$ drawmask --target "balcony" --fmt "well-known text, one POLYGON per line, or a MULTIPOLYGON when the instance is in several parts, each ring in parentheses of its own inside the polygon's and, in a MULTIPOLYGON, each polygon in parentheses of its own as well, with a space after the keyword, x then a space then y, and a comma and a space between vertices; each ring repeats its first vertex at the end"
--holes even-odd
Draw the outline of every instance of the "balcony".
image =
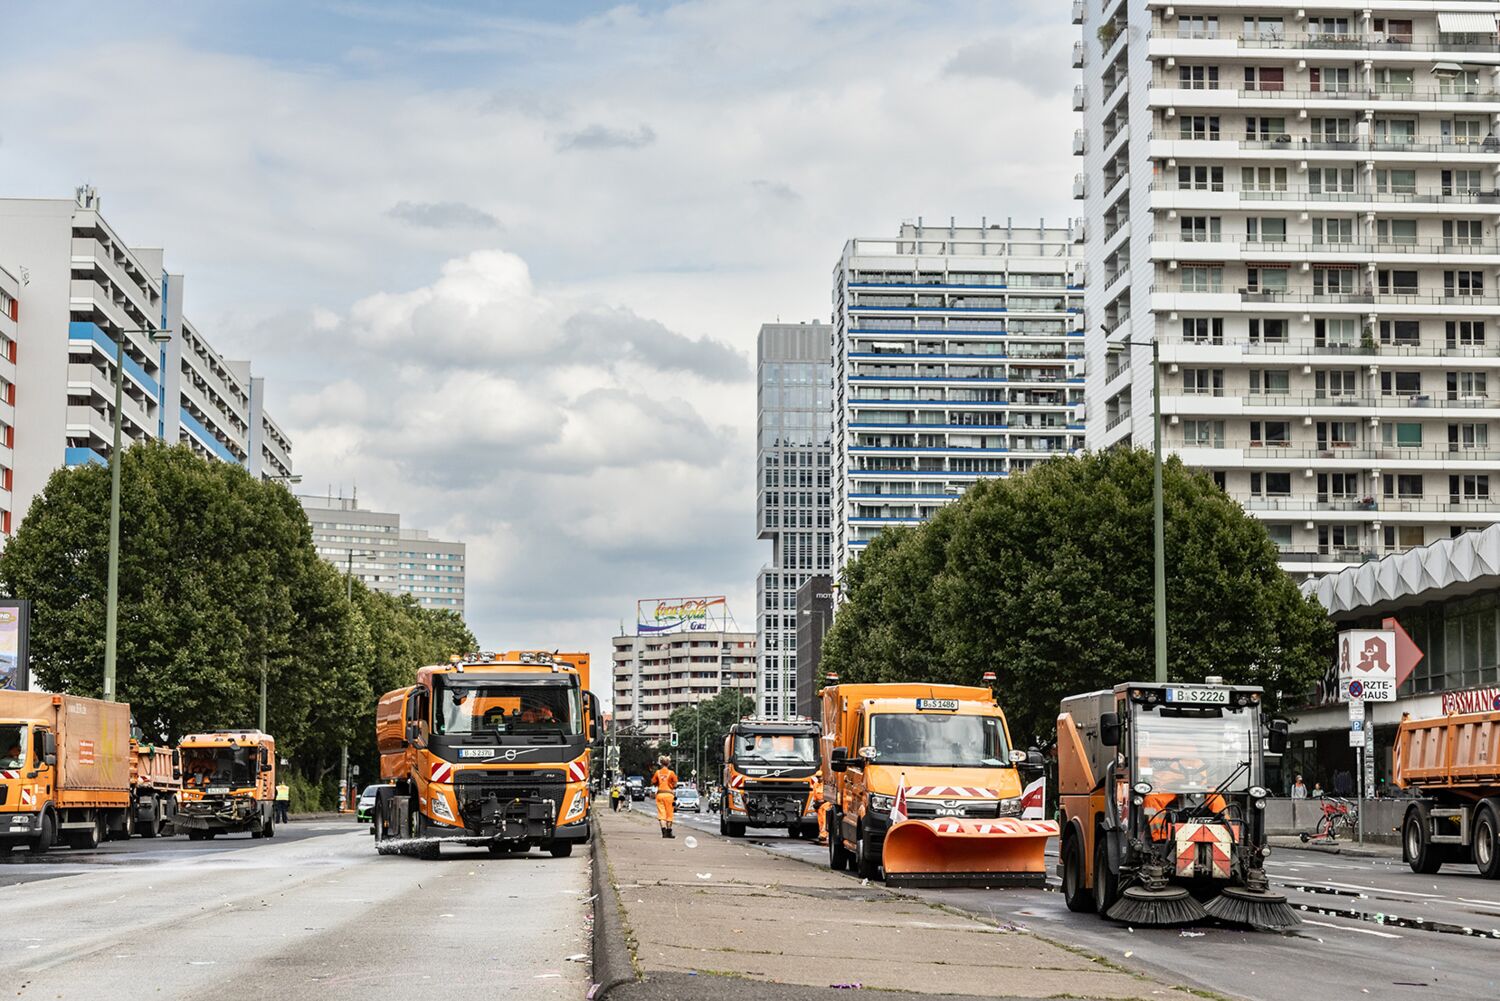
POLYGON ((1443 88, 1390 85, 1373 87, 1357 86, 1342 88, 1303 88, 1247 85, 1227 80, 1206 85, 1183 86, 1179 78, 1158 75, 1153 81, 1153 104, 1157 106, 1184 105, 1191 107, 1220 108, 1236 103, 1294 101, 1300 103, 1314 103, 1322 101, 1360 103, 1389 101, 1406 103, 1421 102, 1443 105, 1458 103, 1500 103, 1500 91, 1490 88, 1443 88))

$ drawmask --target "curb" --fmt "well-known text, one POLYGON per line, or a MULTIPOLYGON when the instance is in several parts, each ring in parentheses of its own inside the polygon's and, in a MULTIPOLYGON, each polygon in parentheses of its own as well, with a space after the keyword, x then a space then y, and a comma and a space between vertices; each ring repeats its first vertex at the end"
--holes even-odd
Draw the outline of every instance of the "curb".
POLYGON ((608 857, 601 824, 594 823, 592 840, 591 889, 595 900, 592 942, 592 985, 586 996, 589 1001, 602 1001, 619 986, 638 982, 625 932, 622 907, 610 873, 608 857))

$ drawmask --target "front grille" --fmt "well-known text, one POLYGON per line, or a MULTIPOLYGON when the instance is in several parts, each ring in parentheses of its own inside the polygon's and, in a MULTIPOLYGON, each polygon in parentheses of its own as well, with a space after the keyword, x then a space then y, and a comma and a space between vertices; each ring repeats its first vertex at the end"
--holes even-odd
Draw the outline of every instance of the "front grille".
POLYGON ((795 797, 800 799, 808 796, 809 788, 806 784, 759 782, 751 782, 745 784, 744 793, 752 795, 766 795, 795 797))
POLYGON ((461 813, 493 796, 500 804, 518 799, 550 800, 557 805, 563 801, 565 792, 564 772, 553 769, 497 771, 456 771, 454 780, 455 792, 461 813))
POLYGON ((993 800, 983 801, 967 801, 907 800, 907 817, 927 819, 956 816, 968 819, 992 819, 999 817, 999 803, 993 800))

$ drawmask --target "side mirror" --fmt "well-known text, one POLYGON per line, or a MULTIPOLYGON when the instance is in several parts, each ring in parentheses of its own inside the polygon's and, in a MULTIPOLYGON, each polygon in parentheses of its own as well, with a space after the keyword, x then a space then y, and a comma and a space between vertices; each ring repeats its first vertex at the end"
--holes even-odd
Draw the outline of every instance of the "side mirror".
POLYGON ((1012 749, 1009 754, 1009 760, 1014 765, 1019 765, 1027 762, 1028 758, 1027 753, 1019 749, 1012 749))
POLYGON ((1045 758, 1040 750, 1033 748, 1027 752, 1026 758, 1027 764, 1032 766, 1041 767, 1045 765, 1045 758))
POLYGON ((409 743, 415 743, 419 741, 420 737, 420 724, 414 721, 406 723, 405 740, 409 743))
POLYGON ((46 753, 43 757, 44 764, 50 766, 55 766, 57 762, 57 757, 55 753, 46 753))
POLYGON ((180 768, 174 767, 172 771, 172 779, 180 781, 182 777, 182 773, 180 768))
POLYGON ((846 748, 840 747, 836 747, 830 750, 830 769, 834 772, 841 773, 846 771, 848 762, 848 753, 846 748))
POLYGON ((1268 752, 1275 754, 1284 754, 1289 744, 1289 723, 1284 720, 1273 720, 1270 724, 1267 742, 1268 752))
POLYGON ((273 765, 269 762, 262 762, 259 770, 263 773, 270 773, 273 769, 273 765))
POLYGON ((56 738, 55 734, 49 732, 42 735, 42 744, 43 760, 46 765, 53 766, 57 765, 56 738))
POLYGON ((1120 722, 1118 714, 1113 712, 1101 713, 1099 724, 1100 728, 1100 740, 1103 745, 1110 747, 1118 747, 1121 734, 1120 722))

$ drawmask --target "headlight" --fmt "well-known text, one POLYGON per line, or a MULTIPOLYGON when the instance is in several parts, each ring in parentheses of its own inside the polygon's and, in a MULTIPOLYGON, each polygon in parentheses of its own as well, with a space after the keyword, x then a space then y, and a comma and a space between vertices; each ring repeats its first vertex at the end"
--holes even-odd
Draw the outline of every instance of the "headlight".
POLYGON ((894 802, 894 797, 885 795, 871 794, 869 798, 870 809, 880 812, 888 812, 893 808, 894 802))
POLYGON ((436 794, 429 797, 429 804, 434 814, 438 817, 452 822, 455 818, 449 807, 445 796, 436 794))
POLYGON ((1249 789, 1249 794, 1252 799, 1266 799, 1270 794, 1268 790, 1262 787, 1254 786, 1249 789))
POLYGON ((1143 805, 1144 801, 1144 797, 1137 795, 1133 797, 1132 801, 1134 805, 1139 806, 1143 805))
POLYGON ((1253 804, 1256 809, 1264 810, 1266 806, 1266 800, 1262 798, 1263 799, 1254 799, 1253 804))
POLYGON ((1013 798, 1003 798, 998 801, 998 816, 1003 817, 1018 817, 1023 811, 1021 797, 1015 797, 1013 798))
POLYGON ((570 822, 583 814, 585 810, 587 802, 587 797, 581 794, 575 794, 572 799, 568 810, 562 822, 566 823, 570 822))
POLYGON ((1132 788, 1135 793, 1142 796, 1150 794, 1152 790, 1151 784, 1143 781, 1135 784, 1132 788))

